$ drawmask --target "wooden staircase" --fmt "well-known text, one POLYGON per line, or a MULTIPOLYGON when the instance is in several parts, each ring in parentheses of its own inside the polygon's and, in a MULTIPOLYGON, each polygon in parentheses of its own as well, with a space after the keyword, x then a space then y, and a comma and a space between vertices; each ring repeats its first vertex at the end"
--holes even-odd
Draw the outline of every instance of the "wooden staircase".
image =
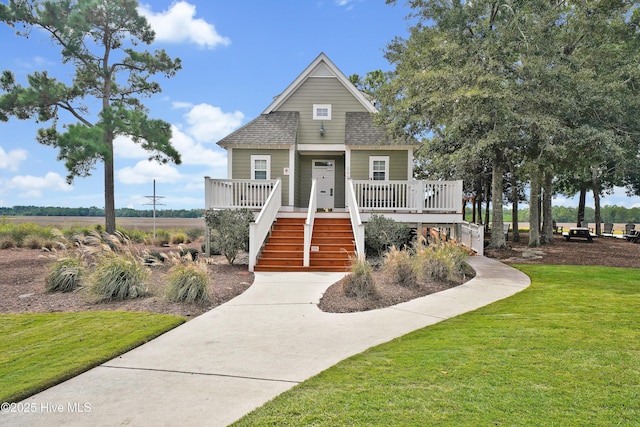
POLYGON ((350 218, 330 217, 319 217, 315 219, 311 245, 310 266, 303 267, 304 226, 305 218, 295 218, 283 217, 276 220, 270 235, 260 255, 254 268, 255 272, 298 272, 305 271, 322 272, 338 272, 349 271, 350 265, 349 256, 355 253, 354 240, 350 218))

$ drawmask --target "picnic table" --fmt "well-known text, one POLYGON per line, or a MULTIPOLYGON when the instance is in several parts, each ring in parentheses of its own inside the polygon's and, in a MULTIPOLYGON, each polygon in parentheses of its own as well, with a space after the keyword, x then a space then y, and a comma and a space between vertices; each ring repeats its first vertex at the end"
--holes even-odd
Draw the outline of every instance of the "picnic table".
POLYGON ((593 241, 589 228, 585 227, 571 227, 568 231, 563 233, 566 241, 570 241, 571 237, 578 238, 586 238, 589 242, 593 241))

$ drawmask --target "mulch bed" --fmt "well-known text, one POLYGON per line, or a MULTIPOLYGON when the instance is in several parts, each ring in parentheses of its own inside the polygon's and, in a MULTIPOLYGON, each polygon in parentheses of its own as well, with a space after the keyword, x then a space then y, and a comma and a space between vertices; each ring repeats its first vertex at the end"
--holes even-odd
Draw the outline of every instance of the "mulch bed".
MULTIPOLYGON (((246 259, 240 258, 231 267, 223 256, 211 258, 209 266, 211 303, 205 304, 184 304, 167 302, 163 296, 164 277, 169 267, 165 266, 152 267, 152 277, 149 283, 150 296, 134 300, 97 303, 90 301, 82 292, 66 293, 46 293, 44 289, 48 263, 52 261, 41 251, 28 249, 2 249, 0 253, 0 313, 59 312, 69 312, 99 310, 119 310, 152 312, 178 315, 190 319, 241 294, 253 283, 254 275, 248 271, 246 259)), ((522 233, 520 242, 508 241, 505 249, 496 250, 486 249, 485 255, 508 264, 598 265, 616 267, 640 268, 640 245, 614 238, 595 238, 592 244, 584 240, 572 240, 567 242, 560 236, 556 236, 553 243, 539 248, 528 248, 528 234, 522 233)), ((321 309, 331 312, 349 312, 375 309, 392 305, 445 289, 453 285, 448 283, 424 285, 416 289, 402 287, 385 280, 376 272, 379 299, 365 300, 345 297, 342 292, 342 283, 337 283, 327 289, 320 304, 321 309)), ((162 251, 176 251, 178 248, 162 248, 162 251)))

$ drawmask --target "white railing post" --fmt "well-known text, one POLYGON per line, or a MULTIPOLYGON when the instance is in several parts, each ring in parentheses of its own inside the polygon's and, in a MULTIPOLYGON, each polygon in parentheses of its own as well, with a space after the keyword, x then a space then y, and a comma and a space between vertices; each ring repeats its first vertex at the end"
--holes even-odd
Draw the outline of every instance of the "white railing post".
POLYGON ((304 226, 304 237, 303 260, 303 266, 308 267, 310 264, 311 240, 312 242, 313 229, 315 218, 315 213, 317 209, 317 182, 315 178, 312 181, 307 217, 304 226))
POLYGON ((249 260, 249 271, 254 271, 254 269, 259 251, 262 246, 281 207, 281 180, 277 179, 275 184, 254 223, 250 224, 249 260))
POLYGON ((365 234, 364 225, 361 219, 353 180, 348 179, 347 192, 347 201, 355 242, 356 252, 359 259, 363 260, 365 257, 365 234))

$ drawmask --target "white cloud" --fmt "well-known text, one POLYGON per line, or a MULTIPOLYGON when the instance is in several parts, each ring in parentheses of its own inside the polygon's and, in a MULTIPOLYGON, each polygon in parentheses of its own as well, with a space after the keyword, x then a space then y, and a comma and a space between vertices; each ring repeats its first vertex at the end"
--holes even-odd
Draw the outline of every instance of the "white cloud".
POLYGON ((158 13, 152 12, 151 6, 146 4, 139 6, 139 11, 147 20, 156 33, 156 40, 161 41, 175 43, 189 42, 194 43, 202 47, 213 48, 219 45, 227 46, 231 43, 230 39, 219 35, 213 25, 200 18, 194 18, 196 13, 196 7, 184 1, 179 1, 172 4, 168 10, 158 13))
POLYGON ((26 150, 18 149, 12 150, 6 153, 2 147, 0 148, 0 169, 7 169, 11 171, 17 171, 20 163, 27 159, 28 154, 26 150))
POLYGON ((239 127, 245 115, 239 111, 228 113, 223 112, 220 108, 203 103, 194 106, 184 117, 189 125, 188 132, 200 142, 206 142, 217 141, 239 127))
POLYGON ((151 153, 143 149, 140 145, 135 143, 130 137, 124 136, 117 136, 114 140, 114 153, 116 157, 131 159, 148 159, 151 153))
POLYGON ((43 177, 38 177, 30 175, 22 176, 16 176, 7 181, 7 187, 21 190, 20 198, 41 198, 44 190, 51 191, 63 191, 67 192, 72 190, 73 186, 67 184, 64 178, 58 174, 53 172, 49 172, 43 177))
POLYGON ((188 135, 184 133, 174 126, 172 130, 173 135, 171 141, 175 149, 181 154, 182 164, 187 165, 204 165, 214 167, 219 167, 226 166, 226 154, 220 149, 215 150, 204 147, 202 144, 197 143, 188 135))
POLYGON ((183 109, 192 108, 193 106, 193 104, 188 102, 174 101, 173 103, 172 101, 172 108, 177 109, 183 109))
POLYGON ((179 181, 182 177, 178 170, 173 166, 166 164, 159 164, 158 162, 144 160, 139 162, 133 167, 128 167, 121 169, 117 172, 118 181, 127 184, 143 184, 153 182, 154 178, 157 182, 170 183, 174 183, 179 181))

